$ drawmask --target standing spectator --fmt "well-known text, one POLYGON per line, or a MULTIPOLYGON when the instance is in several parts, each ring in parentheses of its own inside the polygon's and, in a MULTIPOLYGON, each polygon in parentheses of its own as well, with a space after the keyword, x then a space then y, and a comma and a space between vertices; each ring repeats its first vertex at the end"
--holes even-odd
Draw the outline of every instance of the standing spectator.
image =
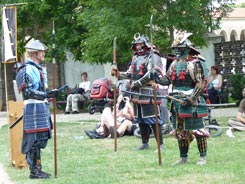
POLYGON ((244 131, 245 129, 245 117, 244 119, 243 115, 245 112, 245 88, 244 88, 242 93, 244 98, 242 100, 240 103, 237 114, 236 115, 236 119, 229 119, 228 124, 231 128, 235 130, 244 131))
POLYGON ((221 91, 222 85, 222 74, 221 76, 219 68, 215 65, 211 67, 211 74, 209 78, 208 79, 208 91, 209 99, 212 104, 218 104, 220 99, 219 100, 219 96, 218 96, 221 91))
POLYGON ((40 65, 44 61, 45 53, 47 47, 37 39, 28 43, 25 47, 27 50, 29 57, 24 64, 24 65, 19 68, 16 77, 17 84, 18 90, 22 92, 23 97, 24 101, 23 129, 22 152, 24 154, 26 154, 26 159, 30 169, 30 174, 29 178, 34 179, 49 178, 51 175, 43 171, 42 172, 41 159, 41 149, 45 148, 49 139, 51 138, 51 134, 52 124, 49 109, 47 98, 55 98, 58 94, 58 90, 53 90, 47 94, 45 91, 45 83, 47 79, 45 73, 40 65))
POLYGON ((92 82, 88 81, 88 77, 87 72, 83 72, 81 75, 82 82, 79 85, 72 94, 69 94, 67 98, 67 102, 65 112, 65 114, 70 114, 71 109, 72 110, 72 114, 77 114, 79 113, 78 106, 78 101, 85 101, 89 99, 90 97, 90 93, 91 83, 92 82))
POLYGON ((189 146, 195 137, 196 138, 198 150, 199 150, 200 157, 197 163, 199 165, 204 165, 208 162, 206 161, 207 147, 207 138, 209 134, 204 128, 203 117, 207 116, 207 107, 196 107, 200 103, 205 104, 205 99, 200 95, 203 93, 206 86, 206 78, 205 74, 206 68, 204 60, 199 57, 200 52, 193 47, 188 37, 193 34, 189 33, 178 35, 173 44, 172 43, 172 47, 175 52, 177 59, 173 61, 169 69, 164 77, 160 78, 157 82, 162 85, 166 85, 173 84, 173 92, 176 92, 176 96, 173 97, 182 99, 184 103, 182 104, 173 100, 171 105, 172 119, 173 126, 175 130, 173 134, 177 138, 180 154, 180 159, 173 163, 173 165, 186 164, 188 161, 188 156, 189 146), (185 77, 180 79, 181 73, 184 69, 185 73, 185 77), (182 94, 186 94, 183 97, 182 94))
MULTIPOLYGON (((131 100, 134 104, 134 109, 136 117, 136 120, 139 124, 141 135, 142 140, 142 144, 135 150, 143 150, 149 148, 150 126, 152 127, 156 140, 159 133, 160 141, 160 149, 164 148, 163 147, 163 142, 161 130, 161 127, 159 127, 159 132, 156 132, 156 116, 154 108, 154 104, 152 102, 152 98, 144 96, 144 94, 153 94, 154 88, 151 84, 154 79, 154 74, 158 75, 162 75, 162 63, 161 58, 156 50, 157 49, 151 50, 152 46, 153 47, 149 40, 146 36, 137 33, 134 37, 135 40, 132 43, 132 49, 134 53, 129 69, 125 72, 121 72, 115 69, 112 70, 111 73, 114 77, 114 75, 120 79, 130 79, 130 91, 138 95, 131 95, 131 100)), ((157 104, 158 112, 160 112, 159 104, 161 103, 161 99, 157 99, 157 104)), ((158 121, 160 126, 162 126, 162 122, 161 118, 158 113, 158 121)), ((157 89, 157 95, 161 95, 161 90, 157 89)))

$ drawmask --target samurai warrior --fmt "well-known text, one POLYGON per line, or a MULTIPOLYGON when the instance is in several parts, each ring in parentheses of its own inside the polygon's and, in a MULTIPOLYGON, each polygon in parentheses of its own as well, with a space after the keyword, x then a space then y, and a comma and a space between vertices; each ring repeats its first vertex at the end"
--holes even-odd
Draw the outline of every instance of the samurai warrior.
POLYGON ((28 42, 25 47, 27 50, 29 57, 23 65, 18 69, 16 77, 17 84, 19 92, 22 92, 23 97, 24 101, 23 130, 22 153, 26 155, 26 159, 29 166, 30 172, 29 179, 34 179, 49 178, 51 174, 42 171, 41 160, 41 149, 44 149, 47 145, 48 139, 52 138, 51 137, 52 124, 48 104, 47 98, 55 98, 59 93, 55 90, 49 91, 51 92, 46 92, 45 85, 47 78, 46 72, 43 69, 40 64, 44 61, 45 52, 48 48, 42 43, 38 40, 33 40, 35 41, 28 42))
MULTIPOLYGON (((138 95, 131 94, 131 100, 134 104, 134 109, 136 118, 135 119, 138 123, 140 128, 142 143, 136 150, 143 150, 149 148, 149 139, 151 131, 150 127, 152 127, 155 137, 157 140, 156 123, 156 115, 154 109, 153 98, 144 96, 144 94, 148 95, 153 96, 154 89, 151 84, 154 80, 154 74, 157 73, 157 75, 162 75, 162 63, 161 58, 158 52, 155 47, 153 47, 149 40, 146 36, 136 33, 134 37, 131 48, 134 52, 131 63, 128 70, 124 72, 117 71, 116 69, 112 70, 112 76, 116 75, 120 79, 130 79, 130 91, 138 95)), ((159 127, 160 147, 161 150, 163 147, 163 143, 162 134, 159 127)), ((162 99, 157 99, 157 108, 160 113, 159 106, 162 99)), ((162 125, 162 121, 159 115, 157 115, 158 121, 160 126, 162 125)), ((157 88, 157 95, 161 95, 161 91, 157 88)))
POLYGON ((172 62, 169 69, 164 77, 160 77, 158 83, 162 85, 166 85, 173 84, 173 94, 175 98, 182 99, 184 103, 182 104, 176 101, 172 101, 171 106, 172 118, 172 122, 175 129, 174 134, 177 139, 180 153, 180 160, 173 163, 173 165, 186 164, 188 161, 188 157, 189 145, 196 137, 200 158, 197 163, 198 165, 202 165, 206 164, 207 144, 207 137, 209 136, 208 132, 204 130, 203 117, 207 116, 207 112, 208 112, 204 98, 202 96, 206 86, 207 71, 204 59, 200 56, 200 52, 192 46, 192 44, 188 38, 192 33, 184 33, 186 34, 181 34, 173 41, 172 48, 177 56, 176 60, 172 62), (198 105, 200 104, 204 106, 198 105))

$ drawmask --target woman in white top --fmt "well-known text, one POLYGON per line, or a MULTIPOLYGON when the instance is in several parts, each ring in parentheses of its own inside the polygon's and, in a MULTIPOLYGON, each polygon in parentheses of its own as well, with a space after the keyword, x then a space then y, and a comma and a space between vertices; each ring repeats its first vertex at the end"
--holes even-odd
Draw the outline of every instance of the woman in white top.
MULTIPOLYGON (((117 114, 116 112, 117 120, 116 126, 117 137, 121 137, 125 135, 133 135, 133 131, 135 130, 135 126, 132 123, 132 122, 134 118, 134 111, 132 105, 131 106, 129 97, 124 96, 120 95, 117 101, 116 108, 117 114)), ((112 105, 114 104, 112 104, 104 108, 102 113, 101 120, 96 130, 85 130, 86 135, 88 135, 91 139, 96 138, 114 138, 114 110, 112 110, 112 105)))
POLYGON ((215 104, 219 103, 219 99, 218 95, 221 90, 222 86, 222 74, 221 76, 219 68, 215 65, 211 67, 211 74, 209 78, 208 79, 208 91, 209 99, 212 104, 215 104))

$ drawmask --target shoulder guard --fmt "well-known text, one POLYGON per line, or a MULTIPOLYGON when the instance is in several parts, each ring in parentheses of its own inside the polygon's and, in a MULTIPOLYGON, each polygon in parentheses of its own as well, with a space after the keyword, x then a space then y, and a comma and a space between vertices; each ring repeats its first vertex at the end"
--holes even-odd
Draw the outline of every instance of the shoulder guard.
POLYGON ((16 77, 16 81, 19 93, 23 90, 24 87, 26 87, 26 83, 25 79, 26 73, 26 65, 23 65, 18 69, 16 77))

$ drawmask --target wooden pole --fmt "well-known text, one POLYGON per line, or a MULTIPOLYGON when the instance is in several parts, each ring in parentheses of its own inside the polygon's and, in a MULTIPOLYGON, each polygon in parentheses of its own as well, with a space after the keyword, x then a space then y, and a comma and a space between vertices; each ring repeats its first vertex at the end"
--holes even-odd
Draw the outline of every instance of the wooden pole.
MULTIPOLYGON (((158 113, 158 106, 157 102, 156 95, 157 88, 155 86, 154 89, 154 107, 155 113, 156 129, 156 135, 157 141, 158 155, 158 159, 160 167, 162 164, 161 156, 160 141, 160 137, 159 133, 162 133, 159 130, 158 113)), ((153 53, 153 15, 151 15, 150 20, 150 33, 151 49, 151 53, 153 53)))
POLYGON ((159 164, 161 167, 162 163, 161 155, 160 142, 160 134, 159 136, 160 132, 159 129, 158 114, 158 108, 156 96, 156 90, 158 89, 154 88, 154 106, 156 121, 156 133, 157 139, 158 155, 159 164))
MULTIPOLYGON (((5 96, 6 104, 7 118, 7 122, 9 122, 9 114, 8 99, 8 91, 7 76, 6 65, 8 64, 4 63, 4 76, 5 80, 4 78, 5 82, 5 96)), ((10 141, 11 137, 10 132, 10 128, 8 128, 9 142, 8 140, 9 144, 9 148, 11 145, 10 141)), ((12 159, 11 150, 9 153, 10 160, 12 159)))
MULTIPOLYGON (((54 155, 54 164, 55 178, 57 178, 57 145, 56 128, 56 98, 53 98, 53 115, 54 121, 53 119, 54 125, 54 155)), ((52 38, 52 56, 53 72, 53 89, 56 89, 56 68, 55 51, 55 34, 54 21, 53 21, 52 38)))
MULTIPOLYGON (((116 153, 117 149, 117 111, 116 107, 117 101, 117 87, 116 89, 117 81, 117 76, 115 76, 114 79, 114 150, 116 153)), ((116 36, 113 41, 113 64, 115 68, 116 66, 116 38, 117 40, 116 36)))

